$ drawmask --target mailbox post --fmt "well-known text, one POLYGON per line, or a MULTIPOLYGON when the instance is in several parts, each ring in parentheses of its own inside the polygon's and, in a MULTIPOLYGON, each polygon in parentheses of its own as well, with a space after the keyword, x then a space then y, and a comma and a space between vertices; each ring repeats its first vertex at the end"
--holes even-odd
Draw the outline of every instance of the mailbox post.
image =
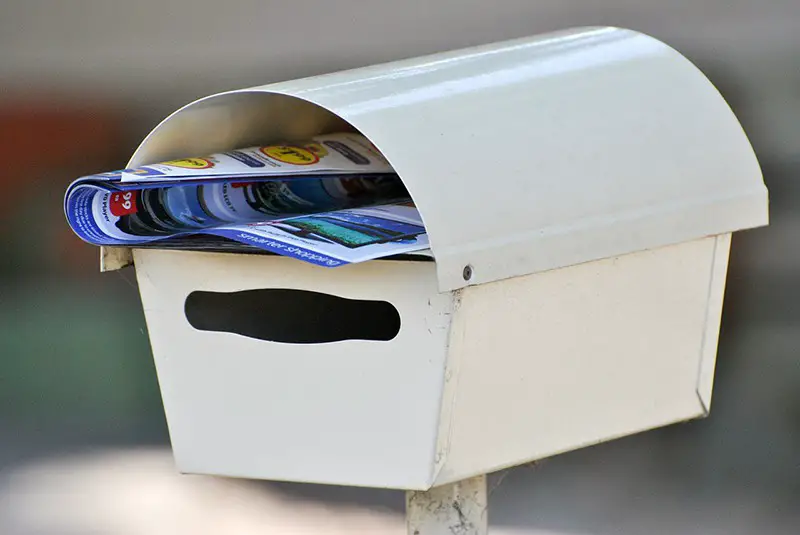
MULTIPOLYGON (((649 36, 617 28, 586 28, 215 95, 183 107, 160 124, 134 153, 130 166, 343 130, 358 130, 381 150, 406 185, 423 218, 431 243, 431 253, 410 259, 378 261, 327 270, 280 257, 157 250, 104 249, 105 270, 135 264, 176 461, 180 471, 240 477, 407 489, 409 534, 486 533, 486 473, 648 429, 709 414, 731 232, 768 224, 767 194, 753 150, 729 106, 704 75, 676 51, 649 36), (243 292, 274 288, 390 303, 401 319, 400 331, 391 341, 350 340, 324 344, 286 344, 194 329, 187 320, 188 297, 199 292, 227 293, 232 301, 243 292)), ((314 324, 298 316, 296 329, 314 329, 314 324)))
POLYGON ((486 476, 482 475, 465 480, 424 491, 406 491, 406 521, 408 535, 485 535, 488 531, 488 501, 486 476))

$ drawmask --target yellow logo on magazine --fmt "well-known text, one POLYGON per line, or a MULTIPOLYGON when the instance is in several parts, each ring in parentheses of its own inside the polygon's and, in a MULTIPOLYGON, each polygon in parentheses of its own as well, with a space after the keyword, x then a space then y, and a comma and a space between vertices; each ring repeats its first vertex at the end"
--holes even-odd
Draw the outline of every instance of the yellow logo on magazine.
POLYGON ((203 158, 186 158, 182 159, 174 160, 163 162, 164 165, 188 169, 206 169, 211 168, 215 165, 210 160, 203 158))
POLYGON ((261 152, 273 159, 283 163, 294 165, 311 165, 319 162, 320 158, 317 154, 306 148, 294 146, 282 145, 260 147, 261 152))

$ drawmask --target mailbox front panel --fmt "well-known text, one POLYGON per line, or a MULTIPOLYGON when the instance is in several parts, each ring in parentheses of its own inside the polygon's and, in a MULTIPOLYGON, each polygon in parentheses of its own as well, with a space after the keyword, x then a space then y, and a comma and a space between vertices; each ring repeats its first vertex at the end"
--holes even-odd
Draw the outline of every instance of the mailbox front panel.
POLYGON ((330 270, 279 257, 139 250, 135 252, 136 269, 176 460, 180 471, 264 479, 407 488, 427 488, 432 478, 439 409, 452 304, 451 294, 437 294, 434 263, 381 261, 330 270))

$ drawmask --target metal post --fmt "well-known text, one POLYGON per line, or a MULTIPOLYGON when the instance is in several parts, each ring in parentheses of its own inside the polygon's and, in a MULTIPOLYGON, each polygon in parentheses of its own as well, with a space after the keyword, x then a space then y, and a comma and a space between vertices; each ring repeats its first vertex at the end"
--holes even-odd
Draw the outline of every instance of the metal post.
POLYGON ((487 535, 488 528, 486 475, 482 475, 473 478, 431 489, 427 491, 407 491, 406 496, 406 519, 408 535, 487 535))

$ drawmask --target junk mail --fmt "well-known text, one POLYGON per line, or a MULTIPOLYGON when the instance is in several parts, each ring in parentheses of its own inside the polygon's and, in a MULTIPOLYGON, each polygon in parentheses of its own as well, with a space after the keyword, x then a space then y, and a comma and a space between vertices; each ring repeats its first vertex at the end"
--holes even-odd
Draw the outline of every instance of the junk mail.
POLYGON ((428 247, 427 235, 419 215, 401 181, 383 157, 362 135, 342 133, 315 137, 306 142, 237 149, 204 157, 192 157, 80 178, 71 185, 65 197, 65 212, 72 228, 84 241, 103 246, 128 246, 215 251, 249 252, 262 250, 296 258, 327 267, 422 250, 428 247))

